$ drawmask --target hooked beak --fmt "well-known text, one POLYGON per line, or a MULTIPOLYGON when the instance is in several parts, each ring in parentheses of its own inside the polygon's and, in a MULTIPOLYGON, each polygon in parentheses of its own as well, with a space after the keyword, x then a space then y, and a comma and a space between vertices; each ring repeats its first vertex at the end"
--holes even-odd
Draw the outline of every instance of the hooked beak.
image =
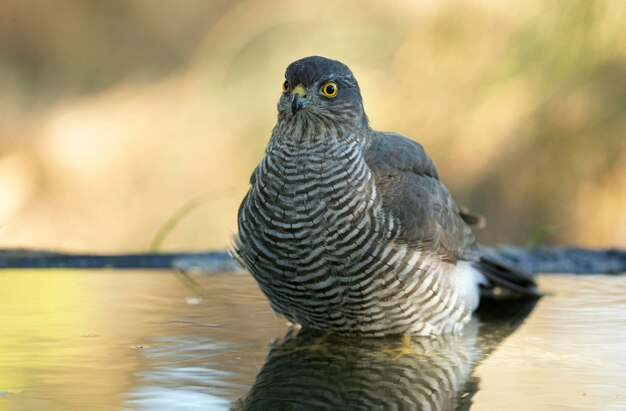
POLYGON ((293 116, 299 111, 305 107, 306 103, 305 96, 306 98, 306 92, 302 84, 298 84, 292 91, 292 95, 293 97, 291 107, 293 116))

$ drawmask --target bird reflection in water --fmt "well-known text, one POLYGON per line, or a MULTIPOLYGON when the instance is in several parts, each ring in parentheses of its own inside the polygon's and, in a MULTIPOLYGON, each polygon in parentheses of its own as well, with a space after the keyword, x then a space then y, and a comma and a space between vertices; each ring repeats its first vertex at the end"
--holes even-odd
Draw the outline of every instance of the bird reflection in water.
POLYGON ((532 310, 536 301, 484 301, 482 307, 461 336, 442 338, 413 338, 409 340, 401 338, 367 339, 291 329, 282 340, 273 342, 265 363, 249 392, 233 404, 232 410, 329 409, 369 410, 374 409, 462 410, 470 408, 472 396, 478 391, 478 379, 472 376, 473 368, 520 325, 532 310))

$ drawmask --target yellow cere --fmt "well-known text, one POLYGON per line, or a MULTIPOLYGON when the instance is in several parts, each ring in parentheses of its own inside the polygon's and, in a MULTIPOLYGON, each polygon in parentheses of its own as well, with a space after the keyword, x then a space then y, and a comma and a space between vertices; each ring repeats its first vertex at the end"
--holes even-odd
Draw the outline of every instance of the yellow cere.
POLYGON ((298 84, 297 86, 293 88, 292 92, 292 96, 296 94, 298 94, 303 97, 306 96, 306 91, 303 85, 302 84, 298 84))

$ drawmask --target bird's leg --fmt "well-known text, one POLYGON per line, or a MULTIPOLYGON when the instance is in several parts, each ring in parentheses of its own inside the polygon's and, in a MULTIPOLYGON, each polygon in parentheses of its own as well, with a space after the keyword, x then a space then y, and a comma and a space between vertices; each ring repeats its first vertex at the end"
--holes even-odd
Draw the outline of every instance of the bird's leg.
POLYGON ((283 353, 293 353, 303 351, 316 352, 320 351, 326 347, 328 338, 334 333, 331 331, 325 331, 323 334, 313 340, 311 343, 282 349, 283 353))
POLYGON ((410 335, 403 335, 401 341, 401 346, 394 348, 383 349, 382 352, 387 353, 391 353, 395 354, 392 360, 396 360, 406 355, 413 355, 417 354, 415 349, 410 335))

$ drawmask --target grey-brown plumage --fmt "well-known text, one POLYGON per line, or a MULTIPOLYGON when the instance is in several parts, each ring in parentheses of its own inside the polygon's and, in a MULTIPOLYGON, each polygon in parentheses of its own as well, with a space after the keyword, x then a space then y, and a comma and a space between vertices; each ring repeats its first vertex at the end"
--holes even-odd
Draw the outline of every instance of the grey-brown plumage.
POLYGON ((239 233, 234 247, 238 261, 253 274, 274 310, 291 321, 313 329, 373 335, 409 333, 427 335, 457 332, 463 327, 478 304, 479 286, 489 289, 499 285, 525 295, 538 295, 532 278, 509 267, 480 250, 466 220, 471 214, 459 210, 439 178, 436 168, 421 145, 399 134, 372 131, 365 114, 358 84, 348 67, 337 61, 319 57, 309 57, 292 63, 286 70, 283 92, 278 104, 278 120, 262 160, 251 176, 251 187, 239 210, 239 233))

